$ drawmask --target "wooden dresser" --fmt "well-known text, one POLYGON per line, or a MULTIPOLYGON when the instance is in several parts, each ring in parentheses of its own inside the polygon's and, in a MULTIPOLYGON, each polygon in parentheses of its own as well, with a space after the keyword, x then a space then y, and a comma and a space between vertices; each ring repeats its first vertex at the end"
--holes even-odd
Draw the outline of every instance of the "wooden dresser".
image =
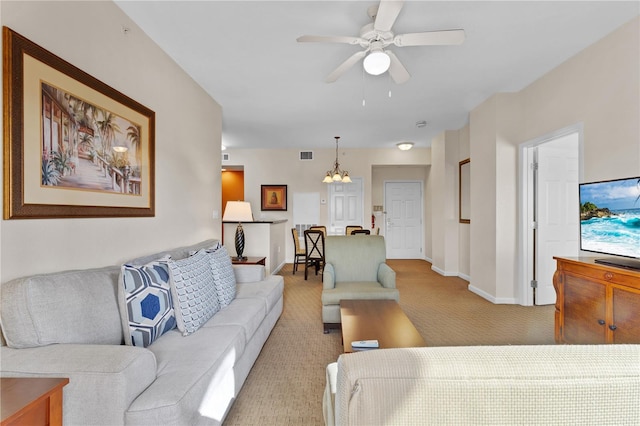
POLYGON ((557 269, 554 275, 553 283, 557 294, 555 316, 555 339, 557 343, 580 344, 624 343, 640 343, 640 271, 616 267, 595 263, 594 258, 579 257, 575 258, 566 258, 554 257, 557 262, 557 269))

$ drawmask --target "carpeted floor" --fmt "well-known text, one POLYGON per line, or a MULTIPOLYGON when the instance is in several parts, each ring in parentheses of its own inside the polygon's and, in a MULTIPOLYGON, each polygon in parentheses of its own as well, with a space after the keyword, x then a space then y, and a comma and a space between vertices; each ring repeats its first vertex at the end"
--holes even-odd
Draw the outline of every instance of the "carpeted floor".
MULTIPOLYGON (((322 288, 321 275, 312 275, 305 282, 303 270, 292 276, 292 265, 288 264, 280 273, 284 278, 284 311, 272 332, 225 421, 224 425, 322 425, 322 395, 325 383, 325 367, 342 353, 341 335, 339 331, 323 334, 320 297, 322 288)), ((495 305, 467 290, 467 281, 454 277, 443 277, 432 271, 430 263, 418 260, 389 260, 388 264, 396 271, 401 307, 430 346, 545 344, 554 344, 554 306, 526 307, 516 305, 495 305)))

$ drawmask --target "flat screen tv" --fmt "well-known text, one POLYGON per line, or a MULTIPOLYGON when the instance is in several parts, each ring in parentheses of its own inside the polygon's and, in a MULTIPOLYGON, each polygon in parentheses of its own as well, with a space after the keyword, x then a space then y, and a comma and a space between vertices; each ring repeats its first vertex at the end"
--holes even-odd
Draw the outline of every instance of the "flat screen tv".
POLYGON ((640 270, 640 177, 629 178, 579 184, 580 212, 580 250, 615 256, 594 260, 599 263, 640 270))

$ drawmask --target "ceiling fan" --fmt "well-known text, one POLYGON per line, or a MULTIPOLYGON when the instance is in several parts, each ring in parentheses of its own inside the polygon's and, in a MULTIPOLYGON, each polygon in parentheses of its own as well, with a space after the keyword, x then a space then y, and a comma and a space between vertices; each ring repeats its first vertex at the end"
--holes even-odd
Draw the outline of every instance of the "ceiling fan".
POLYGON ((410 77, 409 73, 394 53, 386 48, 392 44, 398 47, 413 46, 448 45, 458 45, 464 42, 465 36, 464 30, 456 29, 394 35, 391 29, 403 6, 403 0, 381 0, 380 4, 371 6, 366 13, 374 21, 361 28, 359 37, 343 36, 326 36, 304 35, 297 38, 297 42, 324 42, 360 45, 364 50, 355 53, 340 65, 326 77, 325 82, 330 83, 335 82, 338 78, 359 61, 364 58, 363 65, 368 74, 378 75, 388 71, 392 79, 398 84, 406 82, 410 77))

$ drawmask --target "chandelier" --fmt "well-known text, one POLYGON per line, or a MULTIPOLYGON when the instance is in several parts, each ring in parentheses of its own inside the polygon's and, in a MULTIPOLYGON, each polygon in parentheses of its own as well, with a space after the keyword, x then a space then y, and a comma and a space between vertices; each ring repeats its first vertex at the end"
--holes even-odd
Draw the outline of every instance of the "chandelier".
POLYGON ((340 169, 340 165, 338 161, 338 144, 340 137, 336 135, 336 157, 334 165, 332 170, 327 171, 326 175, 322 182, 325 183, 341 182, 344 183, 351 183, 352 181, 349 176, 348 171, 344 171, 340 169))

